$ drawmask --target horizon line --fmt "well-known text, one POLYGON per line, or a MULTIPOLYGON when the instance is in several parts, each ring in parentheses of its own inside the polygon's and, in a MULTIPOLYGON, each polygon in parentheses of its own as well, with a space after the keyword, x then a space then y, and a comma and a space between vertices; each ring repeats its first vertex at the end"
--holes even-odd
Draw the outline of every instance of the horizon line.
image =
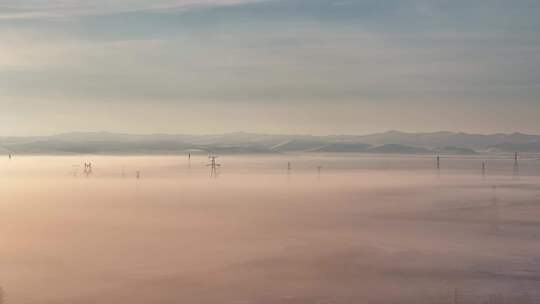
POLYGON ((388 134, 392 133, 409 134, 423 134, 421 135, 448 133, 452 134, 473 135, 479 136, 512 135, 540 136, 540 134, 518 132, 520 131, 508 132, 482 133, 475 132, 455 131, 442 130, 438 131, 411 131, 391 130, 368 133, 358 134, 345 133, 321 134, 295 133, 279 133, 259 132, 239 131, 235 131, 215 133, 171 133, 161 132, 139 133, 133 133, 118 131, 109 131, 101 130, 99 131, 69 131, 54 133, 43 135, 0 135, 0 137, 8 138, 41 137, 50 137, 73 134, 104 134, 123 135, 146 136, 160 135, 177 136, 213 136, 239 134, 261 135, 268 136, 300 136, 323 137, 350 136, 366 136, 388 134))

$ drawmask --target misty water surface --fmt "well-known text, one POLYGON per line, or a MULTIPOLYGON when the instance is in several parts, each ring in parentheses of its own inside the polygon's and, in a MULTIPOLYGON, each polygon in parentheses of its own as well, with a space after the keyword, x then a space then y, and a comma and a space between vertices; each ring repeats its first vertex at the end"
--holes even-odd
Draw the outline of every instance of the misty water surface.
POLYGON ((512 156, 443 157, 440 171, 436 170, 435 160, 432 156, 298 155, 272 156, 224 156, 217 159, 221 166, 218 178, 210 178, 206 155, 193 155, 190 162, 185 156, 150 157, 136 156, 23 156, 0 160, 0 283, 6 295, 6 303, 28 304, 49 303, 326 303, 451 303, 456 295, 462 303, 482 303, 503 298, 511 303, 539 303, 540 293, 540 159, 530 156, 520 160, 519 177, 514 177, 512 156), (83 173, 83 162, 93 162, 93 173, 87 178, 83 173), (486 178, 481 175, 481 162, 487 162, 486 178))

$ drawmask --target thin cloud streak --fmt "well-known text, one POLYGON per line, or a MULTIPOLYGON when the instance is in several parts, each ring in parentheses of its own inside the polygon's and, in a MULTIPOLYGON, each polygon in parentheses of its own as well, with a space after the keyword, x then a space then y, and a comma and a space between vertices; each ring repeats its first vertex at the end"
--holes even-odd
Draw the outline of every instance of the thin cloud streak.
POLYGON ((0 0, 0 15, 31 19, 0 21, 0 86, 1 102, 0 127, 14 134, 44 132, 41 127, 46 124, 49 132, 70 131, 74 125, 89 131, 96 125, 111 131, 164 132, 194 132, 247 131, 297 133, 329 133, 372 132, 390 129, 426 130, 450 129, 483 132, 520 132, 539 133, 540 59, 539 10, 525 0, 510 4, 498 0, 491 6, 484 0, 471 4, 464 0, 383 0, 260 0, 154 1, 132 0, 85 2, 78 0, 28 1, 0 0), (158 118, 148 120, 147 112, 154 108, 158 118), (60 19, 37 19, 48 14, 60 19), (113 107, 123 118, 110 114, 113 107))
POLYGON ((110 1, 98 0, 94 1, 72 0, 31 1, 27 0, 0 0, 0 20, 20 20, 68 18, 89 15, 99 15, 123 13, 147 11, 160 12, 177 12, 203 8, 227 6, 247 4, 256 2, 269 1, 267 0, 156 0, 151 2, 138 0, 128 0, 116 1, 110 4, 110 1))

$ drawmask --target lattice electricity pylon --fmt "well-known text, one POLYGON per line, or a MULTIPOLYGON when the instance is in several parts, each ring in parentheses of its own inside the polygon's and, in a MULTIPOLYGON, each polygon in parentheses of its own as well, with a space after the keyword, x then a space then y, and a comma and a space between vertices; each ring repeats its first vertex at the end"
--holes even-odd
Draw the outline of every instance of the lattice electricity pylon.
POLYGON ((208 164, 205 165, 211 167, 210 176, 216 178, 218 174, 218 172, 217 168, 221 167, 221 164, 216 163, 216 158, 220 157, 218 156, 213 156, 211 155, 207 157, 210 159, 210 160, 208 164))
POLYGON ((92 163, 84 163, 84 168, 83 172, 87 178, 93 173, 92 167, 92 163))
POLYGON ((516 151, 514 158, 513 175, 513 176, 515 179, 519 178, 520 174, 519 169, 519 159, 518 154, 516 151))

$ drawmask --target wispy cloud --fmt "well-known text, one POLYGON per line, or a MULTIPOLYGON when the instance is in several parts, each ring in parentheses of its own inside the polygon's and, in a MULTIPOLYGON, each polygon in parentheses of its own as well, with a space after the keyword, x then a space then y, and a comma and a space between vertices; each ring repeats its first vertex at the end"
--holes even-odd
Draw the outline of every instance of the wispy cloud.
MULTIPOLYGON (((234 129, 249 130, 252 125, 265 123, 263 127, 287 125, 291 132, 311 130, 352 132, 359 128, 451 129, 458 120, 461 127, 485 131, 503 131, 501 120, 507 123, 507 131, 519 130, 538 133, 540 62, 540 2, 529 0, 477 0, 208 0, 0 0, 0 62, 0 122, 5 122, 10 116, 25 117, 16 124, 35 129, 35 116, 64 115, 57 112, 93 113, 96 119, 87 123, 107 125, 113 130, 116 122, 112 117, 101 117, 112 106, 122 110, 126 117, 138 117, 143 121, 149 108, 159 107, 165 116, 182 116, 188 108, 194 124, 170 123, 167 131, 193 130, 193 125, 207 125, 219 120, 207 118, 207 112, 226 113, 219 121, 234 129), (242 112, 255 120, 252 124, 230 114, 233 105, 241 105, 242 112), (472 123, 466 127, 462 112, 467 112, 472 123)), ((56 131, 69 130, 70 124, 60 116, 54 122, 56 131)), ((142 127, 137 121, 136 126, 140 132, 152 131, 152 125, 142 127)))
POLYGON ((0 0, 0 20, 34 19, 65 18, 88 15, 96 15, 143 11, 167 12, 172 11, 176 12, 186 10, 219 6, 239 5, 248 3, 266 1, 264 0, 155 0, 151 1, 141 0, 117 0, 113 1, 103 0, 94 0, 90 1, 84 0, 0 0))

